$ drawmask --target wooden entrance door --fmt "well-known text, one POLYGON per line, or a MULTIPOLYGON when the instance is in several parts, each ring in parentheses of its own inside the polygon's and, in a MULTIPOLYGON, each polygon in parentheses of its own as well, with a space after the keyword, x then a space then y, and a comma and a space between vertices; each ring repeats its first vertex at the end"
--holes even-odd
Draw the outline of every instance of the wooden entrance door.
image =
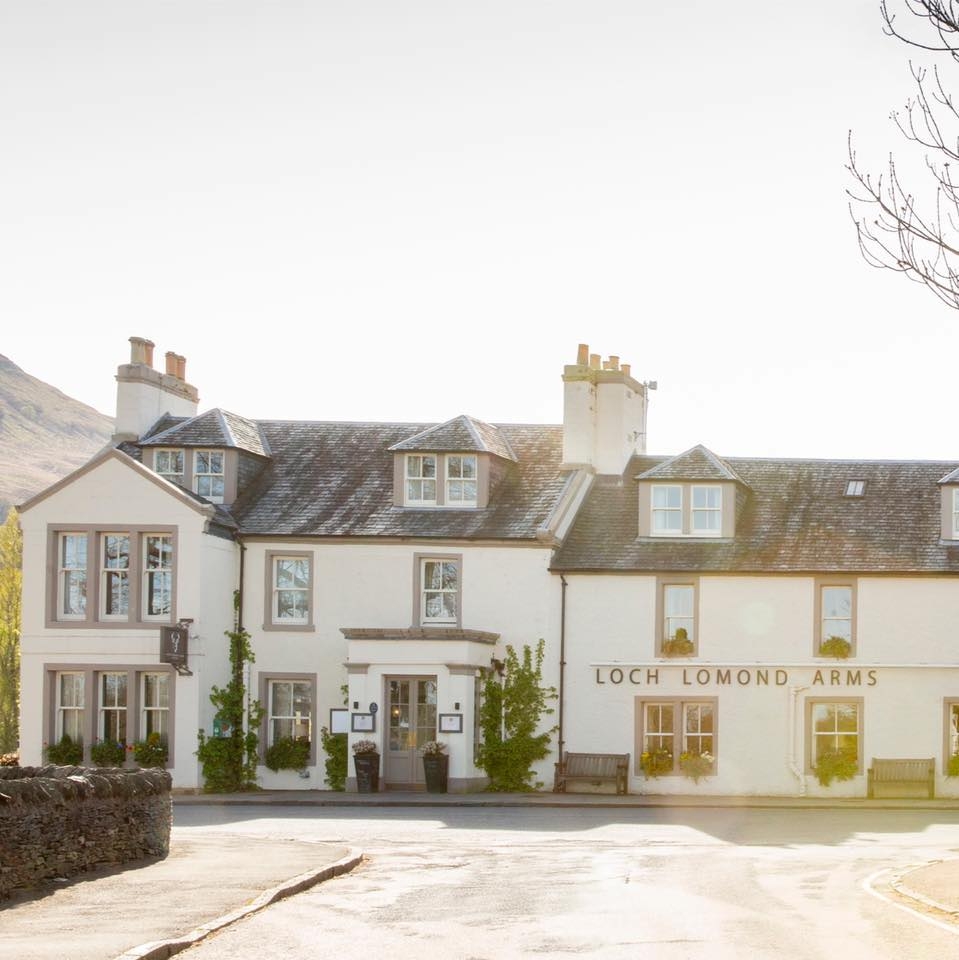
POLYGON ((427 742, 436 739, 437 703, 437 681, 435 676, 386 678, 387 712, 385 786, 396 788, 414 788, 426 786, 422 760, 422 747, 427 742))

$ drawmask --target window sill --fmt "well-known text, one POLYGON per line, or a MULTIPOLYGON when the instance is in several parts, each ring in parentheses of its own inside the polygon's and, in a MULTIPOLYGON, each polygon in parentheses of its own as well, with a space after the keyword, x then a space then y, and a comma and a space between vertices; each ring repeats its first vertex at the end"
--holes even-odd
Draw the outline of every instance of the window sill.
POLYGON ((270 622, 262 624, 262 629, 267 632, 315 632, 315 626, 312 622, 304 623, 291 623, 270 622))

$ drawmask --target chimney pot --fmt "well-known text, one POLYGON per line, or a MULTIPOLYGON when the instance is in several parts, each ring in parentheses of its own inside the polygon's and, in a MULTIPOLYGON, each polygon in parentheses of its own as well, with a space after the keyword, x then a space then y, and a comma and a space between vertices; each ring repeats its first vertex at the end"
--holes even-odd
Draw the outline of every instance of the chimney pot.
POLYGON ((152 366, 153 360, 153 353, 154 343, 141 337, 130 337, 129 341, 131 345, 131 364, 144 364, 152 366))
POLYGON ((609 369, 615 371, 619 371, 619 356, 614 355, 610 355, 609 360, 609 369))
POLYGON ((176 377, 182 381, 186 380, 185 370, 186 358, 181 355, 176 355, 176 377))
POLYGON ((579 344, 578 347, 577 360, 577 364, 581 366, 586 366, 589 362, 589 349, 588 344, 579 344))
POLYGON ((176 369, 177 365, 177 355, 171 351, 167 351, 165 355, 165 371, 167 375, 176 377, 177 373, 176 369))
POLYGON ((626 377, 631 377, 631 365, 624 363, 621 367, 622 371, 626 377))
POLYGON ((589 364, 590 368, 596 370, 600 369, 600 364, 601 358, 599 354, 590 354, 589 359, 589 364))

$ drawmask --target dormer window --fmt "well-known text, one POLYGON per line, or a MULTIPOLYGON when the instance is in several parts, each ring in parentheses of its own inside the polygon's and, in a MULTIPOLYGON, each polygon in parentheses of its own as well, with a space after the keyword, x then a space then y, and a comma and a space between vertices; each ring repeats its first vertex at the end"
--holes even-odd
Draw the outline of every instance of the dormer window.
POLYGON ((692 496, 691 529, 692 534, 696 536, 719 536, 721 532, 721 516, 722 494, 720 486, 693 486, 691 490, 692 496))
POLYGON ((682 487, 678 485, 655 485, 652 490, 652 533, 655 535, 680 536, 683 528, 682 518, 683 514, 682 487))
POLYGON ((406 500, 407 504, 428 505, 436 505, 436 457, 432 455, 406 455, 406 500))
POLYGON ((652 484, 650 500, 650 535, 664 537, 722 537, 722 520, 723 494, 722 487, 717 484, 676 484, 652 484))
POLYGON ((155 451, 154 458, 155 472, 166 479, 179 485, 183 485, 184 475, 184 458, 182 450, 168 449, 161 449, 155 451))
POLYGON ((484 469, 483 458, 475 454, 419 454, 404 454, 402 461, 402 481, 402 499, 396 502, 401 505, 415 507, 458 508, 475 508, 481 505, 481 473, 484 469))
POLYGON ((222 451, 206 450, 196 450, 194 458, 194 475, 195 493, 215 503, 222 503, 224 499, 225 484, 224 455, 222 451))
POLYGON ((477 457, 473 455, 449 455, 446 459, 446 501, 448 505, 475 506, 477 501, 477 457))

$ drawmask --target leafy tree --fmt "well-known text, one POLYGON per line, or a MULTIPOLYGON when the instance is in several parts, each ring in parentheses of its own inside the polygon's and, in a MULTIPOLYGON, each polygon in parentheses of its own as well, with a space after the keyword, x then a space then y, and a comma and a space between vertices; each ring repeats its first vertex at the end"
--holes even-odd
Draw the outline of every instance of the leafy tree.
POLYGON ((22 536, 16 511, 10 508, 5 522, 0 528, 0 754, 16 750, 18 746, 19 686, 20 653, 22 562, 22 536))
MULTIPOLYGON (((850 210, 864 259, 875 267, 896 271, 923 285, 948 306, 959 309, 959 166, 959 111, 937 62, 930 68, 909 63, 916 91, 902 111, 893 111, 890 117, 915 154, 921 154, 922 164, 909 155, 901 164, 891 152, 886 168, 880 173, 871 172, 859 162, 850 133, 847 168, 852 178, 850 210)), ((884 32, 929 56, 959 64, 959 2, 955 0, 879 0, 884 32)))
POLYGON ((542 717, 554 713, 549 703, 557 698, 556 689, 542 684, 542 665, 544 657, 544 642, 541 638, 534 651, 525 644, 520 657, 512 646, 507 645, 503 681, 491 672, 487 677, 483 687, 480 721, 483 742, 479 752, 478 763, 490 779, 488 790, 514 792, 529 791, 543 785, 534 781, 533 765, 548 755, 551 735, 556 727, 544 732, 539 730, 542 717))

